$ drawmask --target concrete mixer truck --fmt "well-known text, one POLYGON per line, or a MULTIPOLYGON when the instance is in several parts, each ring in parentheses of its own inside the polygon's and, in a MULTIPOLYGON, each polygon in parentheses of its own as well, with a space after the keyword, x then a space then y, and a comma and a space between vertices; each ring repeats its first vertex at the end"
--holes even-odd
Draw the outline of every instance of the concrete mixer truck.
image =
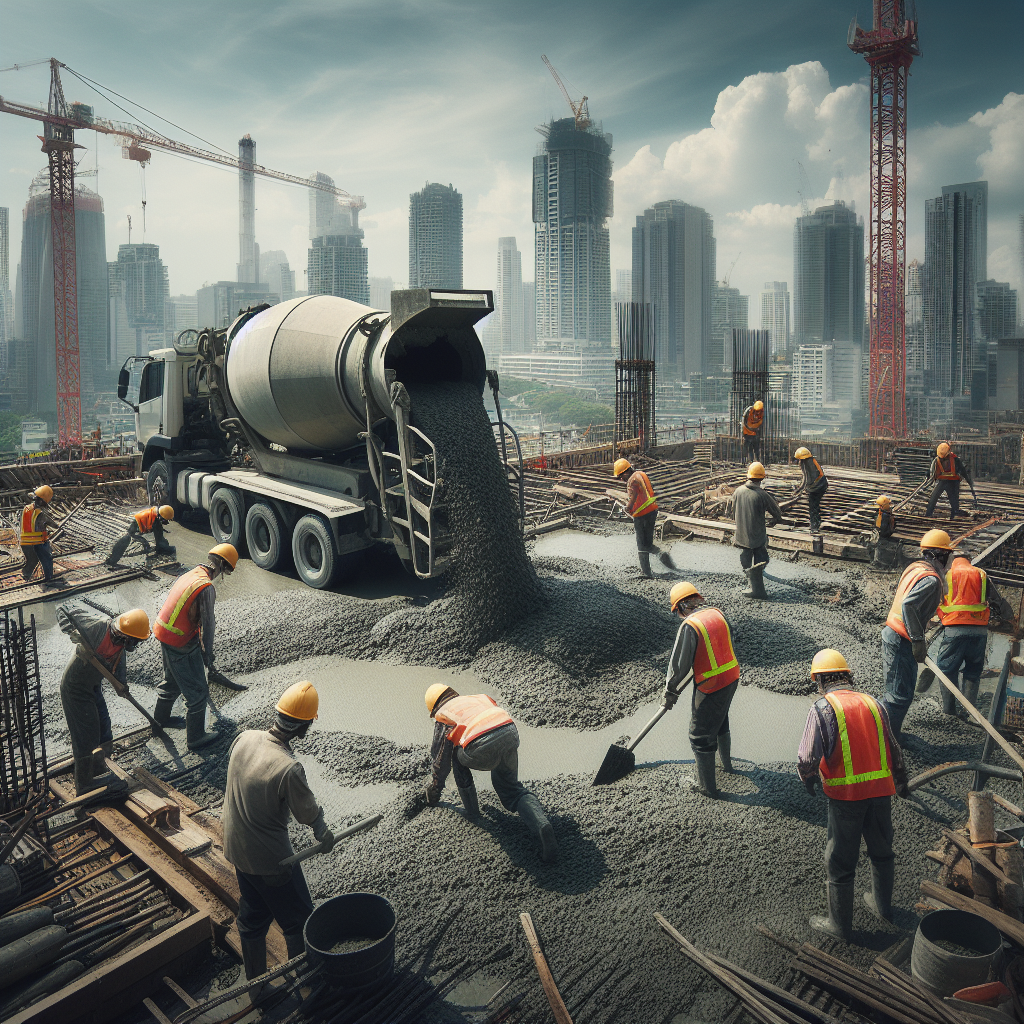
POLYGON ((215 539, 233 544, 261 567, 273 571, 294 570, 307 585, 321 590, 356 574, 364 551, 377 542, 390 543, 407 569, 424 579, 441 574, 451 558, 451 542, 437 474, 438 454, 432 441, 410 422, 409 381, 466 381, 483 391, 487 377, 484 354, 473 325, 494 310, 491 291, 412 289, 393 292, 390 315, 339 297, 316 295, 244 311, 228 328, 181 332, 172 347, 129 359, 119 373, 118 396, 135 410, 137 438, 151 503, 207 511, 215 539))

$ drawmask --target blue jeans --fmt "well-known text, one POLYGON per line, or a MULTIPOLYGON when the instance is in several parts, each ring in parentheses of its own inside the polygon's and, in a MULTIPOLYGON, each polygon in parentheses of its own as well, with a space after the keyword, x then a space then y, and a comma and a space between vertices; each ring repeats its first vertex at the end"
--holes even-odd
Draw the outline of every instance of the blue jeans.
POLYGON ((180 649, 161 642, 163 661, 164 679, 157 691, 158 697, 173 700, 180 694, 184 699, 187 711, 194 712, 205 708, 209 693, 202 651, 198 637, 190 643, 180 649))
MULTIPOLYGON (((949 630, 944 630, 936 662, 945 675, 973 702, 977 696, 977 689, 985 666, 987 639, 987 633, 952 635, 949 630), (958 679, 962 667, 963 673, 963 683, 958 679)), ((944 711, 948 714, 953 714, 956 698, 943 686, 942 697, 944 711)))
POLYGON ((265 938, 272 922, 276 920, 284 935, 290 957, 302 952, 304 924, 314 909, 301 866, 295 865, 286 876, 264 876, 247 874, 235 869, 240 895, 237 922, 240 939, 246 940, 261 940, 265 938))
POLYGON ((490 771, 493 787, 503 806, 509 811, 514 813, 522 796, 526 795, 527 791, 518 778, 518 751, 520 740, 517 728, 513 723, 484 734, 474 740, 465 748, 459 748, 456 753, 459 763, 467 768, 479 771, 490 771))
POLYGON ((918 672, 918 667, 913 655, 911 642, 887 626, 882 629, 882 646, 884 689, 883 700, 893 730, 899 738, 903 720, 913 700, 918 672))

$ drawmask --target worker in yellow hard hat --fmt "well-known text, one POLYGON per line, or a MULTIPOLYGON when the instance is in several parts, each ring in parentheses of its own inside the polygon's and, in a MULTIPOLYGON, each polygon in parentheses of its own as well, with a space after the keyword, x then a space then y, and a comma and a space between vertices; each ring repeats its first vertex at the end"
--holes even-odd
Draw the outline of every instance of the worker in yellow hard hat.
POLYGON ((664 566, 675 569, 675 565, 669 553, 661 550, 654 542, 658 507, 652 484, 646 472, 635 470, 627 459, 619 458, 613 465, 614 476, 626 482, 626 512, 633 519, 640 566, 644 575, 651 578, 650 556, 655 553, 664 566))
POLYGON ((828 917, 811 916, 810 926, 846 943, 851 939, 854 899, 854 881, 862 837, 871 863, 872 878, 871 893, 864 893, 864 902, 876 916, 891 923, 895 860, 891 808, 892 795, 910 796, 902 751, 889 721, 885 705, 855 688, 852 672, 839 650, 821 649, 812 660, 811 675, 820 695, 809 712, 798 752, 798 775, 810 794, 819 781, 828 799, 828 822, 825 858, 827 871, 828 917))
POLYGON ((310 827, 322 853, 331 852, 335 836, 326 823, 323 810, 308 785, 304 771, 291 749, 293 743, 304 738, 318 714, 318 693, 311 683, 303 680, 287 688, 276 704, 274 719, 268 730, 248 729, 237 735, 230 748, 222 814, 225 859, 235 868, 239 891, 238 928, 246 979, 252 980, 267 972, 266 936, 271 923, 276 920, 284 935, 289 959, 304 951, 303 926, 314 909, 301 865, 281 866, 294 853, 288 831, 290 818, 310 827))
POLYGON ((897 527, 897 521, 892 509, 892 504, 890 496, 883 494, 876 499, 876 512, 873 529, 867 547, 872 559, 871 567, 875 569, 890 569, 895 562, 898 551, 897 546, 891 539, 897 527))
POLYGON ((798 461, 802 472, 802 481, 794 495, 795 497, 806 491, 808 501, 810 528, 813 533, 820 532, 821 520, 821 504, 829 486, 829 481, 819 462, 807 447, 801 446, 793 454, 798 461))
POLYGON ((108 796, 124 793, 127 787, 117 776, 107 772, 105 759, 114 753, 111 723, 102 687, 106 677, 85 655, 90 656, 103 666, 118 683, 112 685, 119 696, 127 695, 126 652, 131 652, 151 635, 149 617, 143 609, 134 609, 120 615, 112 616, 82 600, 61 605, 57 610, 57 625, 78 647, 64 669, 59 690, 74 757, 74 773, 76 794, 83 795, 103 786, 108 796))
POLYGON ((940 496, 945 493, 950 505, 950 520, 954 520, 960 513, 959 501, 960 481, 965 479, 971 490, 975 508, 978 506, 976 492, 969 470, 960 458, 951 448, 947 442, 941 442, 936 449, 936 455, 931 464, 930 471, 930 478, 935 484, 927 504, 926 515, 931 516, 934 512, 940 496))
POLYGON ((764 467, 760 462, 752 462, 748 468, 746 483, 736 488, 733 497, 736 527, 732 545, 739 547, 741 567, 748 579, 748 588, 742 593, 747 597, 761 599, 768 598, 763 581, 763 571, 769 560, 767 548, 768 535, 765 520, 766 515, 771 517, 771 525, 776 527, 782 520, 782 513, 774 497, 761 487, 766 475, 764 467))
POLYGON ((691 677, 694 684, 689 739, 694 756, 696 777, 691 787, 696 791, 713 799, 718 796, 715 768, 716 750, 725 772, 732 772, 729 711, 738 686, 740 670, 732 641, 730 626, 719 609, 705 605, 705 599, 691 582, 685 581, 674 584, 669 597, 671 610, 682 619, 668 664, 663 705, 672 708, 691 677))
POLYGON ((179 694, 184 697, 186 708, 186 739, 189 750, 197 750, 216 741, 219 733, 206 731, 206 706, 209 696, 206 670, 212 670, 214 658, 215 614, 216 591, 212 584, 219 576, 233 572, 238 560, 237 550, 230 544, 217 544, 210 550, 208 563, 198 566, 176 578, 155 622, 154 633, 162 647, 164 678, 158 690, 154 718, 163 726, 170 725, 172 708, 179 694))
POLYGON ((921 557, 909 565, 900 578, 886 622, 882 630, 883 698, 894 733, 900 738, 903 722, 914 696, 919 664, 924 662, 928 652, 925 631, 928 623, 938 610, 945 588, 944 574, 953 549, 949 535, 945 531, 934 529, 926 532, 921 539, 921 557))
POLYGON ((166 541, 163 528, 174 519, 174 508, 168 505, 150 507, 134 513, 132 522, 128 525, 126 533, 113 544, 110 554, 105 563, 110 566, 116 565, 134 539, 138 538, 143 548, 143 553, 149 555, 150 546, 145 534, 152 533, 154 537, 156 555, 175 555, 175 548, 166 541))
POLYGON ((22 578, 27 582, 31 580, 37 566, 41 564, 43 569, 43 583, 47 584, 53 581, 53 562, 48 530, 57 528, 58 524, 48 509, 54 493, 50 486, 44 484, 34 490, 32 502, 26 505, 22 511, 21 528, 19 541, 25 561, 22 571, 22 578))
POLYGON ((765 413, 763 400, 758 399, 744 410, 741 417, 741 427, 742 439, 741 458, 745 461, 758 461, 763 458, 762 449, 762 441, 765 413))

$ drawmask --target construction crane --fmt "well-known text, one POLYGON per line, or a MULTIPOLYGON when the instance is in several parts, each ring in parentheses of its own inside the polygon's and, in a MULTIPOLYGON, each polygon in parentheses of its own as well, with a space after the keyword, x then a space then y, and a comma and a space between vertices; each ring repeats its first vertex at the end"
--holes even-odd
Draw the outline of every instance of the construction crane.
POLYGON ((727 273, 724 278, 724 287, 727 288, 730 286, 730 281, 732 273, 742 253, 743 252, 739 252, 732 262, 727 273))
POLYGON ((169 138, 135 123, 113 121, 94 116, 78 104, 68 107, 61 84, 60 69, 68 66, 51 57, 51 80, 47 109, 13 102, 0 95, 0 113, 12 114, 42 122, 44 134, 40 137, 49 165, 55 320, 58 446, 63 448, 81 442, 81 418, 77 300, 74 188, 75 165, 74 150, 84 148, 74 142, 74 130, 90 130, 121 138, 122 156, 145 166, 150 160, 154 149, 230 167, 243 174, 254 174, 332 194, 354 210, 365 209, 364 199, 315 178, 307 178, 274 170, 221 153, 205 150, 169 138))
POLYGON ((810 212, 809 202, 810 188, 809 180, 801 161, 796 161, 799 174, 799 185, 798 194, 800 198, 802 216, 807 216, 810 212))
POLYGON ((584 130, 592 125, 588 110, 588 98, 585 94, 578 103, 573 101, 557 72, 546 56, 542 54, 542 59, 561 91, 573 114, 576 130, 584 130))
POLYGON ((909 69, 915 56, 920 56, 914 0, 873 0, 873 28, 868 32, 859 27, 855 16, 849 28, 848 47, 866 58, 871 71, 870 142, 870 213, 869 218, 870 316, 869 431, 872 436, 899 438, 906 437, 905 329, 904 304, 906 212, 906 124, 909 69))

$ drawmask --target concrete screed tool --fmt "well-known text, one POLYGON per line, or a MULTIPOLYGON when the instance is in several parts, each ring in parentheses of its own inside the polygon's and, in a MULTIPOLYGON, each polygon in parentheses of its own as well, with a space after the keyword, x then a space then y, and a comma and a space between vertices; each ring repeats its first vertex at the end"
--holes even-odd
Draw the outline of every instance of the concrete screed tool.
MULTIPOLYGON (((280 861, 281 867, 290 867, 298 864, 324 851, 322 842, 310 846, 291 856, 280 861)), ((356 833, 372 827, 379 823, 384 815, 378 814, 363 819, 341 832, 335 837, 334 842, 348 837, 356 833)))

